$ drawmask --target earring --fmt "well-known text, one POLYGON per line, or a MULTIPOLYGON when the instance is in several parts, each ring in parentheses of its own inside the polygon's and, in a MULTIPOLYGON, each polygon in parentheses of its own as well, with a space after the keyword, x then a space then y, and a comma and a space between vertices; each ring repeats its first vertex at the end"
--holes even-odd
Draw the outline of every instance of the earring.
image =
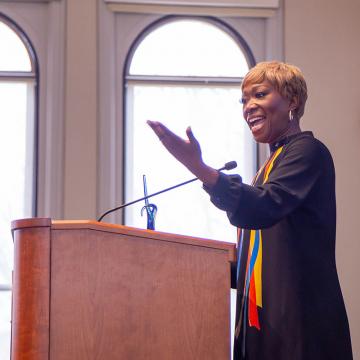
POLYGON ((293 111, 294 110, 289 110, 289 122, 292 122, 294 118, 293 111))

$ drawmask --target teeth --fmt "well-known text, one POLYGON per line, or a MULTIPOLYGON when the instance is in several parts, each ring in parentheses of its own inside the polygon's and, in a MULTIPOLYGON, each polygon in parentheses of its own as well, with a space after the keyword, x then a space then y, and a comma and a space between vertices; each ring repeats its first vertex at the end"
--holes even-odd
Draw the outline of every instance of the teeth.
POLYGON ((254 118, 256 119, 252 119, 251 118, 250 123, 253 123, 258 122, 256 121, 263 119, 261 118, 254 118))
POLYGON ((255 117, 251 119, 250 120, 248 116, 247 122, 251 125, 257 122, 258 121, 260 121, 264 119, 264 117, 262 116, 258 117, 255 117))

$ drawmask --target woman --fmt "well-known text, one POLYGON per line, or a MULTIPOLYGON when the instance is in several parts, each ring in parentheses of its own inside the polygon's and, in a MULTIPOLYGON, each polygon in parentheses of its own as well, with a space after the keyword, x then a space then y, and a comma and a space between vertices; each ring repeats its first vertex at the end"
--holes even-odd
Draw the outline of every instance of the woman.
POLYGON ((327 148, 309 132, 302 132, 299 125, 307 97, 306 82, 300 70, 295 66, 278 62, 262 62, 251 69, 244 79, 242 86, 243 115, 256 141, 270 145, 270 157, 259 171, 251 186, 244 184, 239 175, 227 175, 217 172, 202 161, 200 145, 188 127, 187 132, 188 140, 181 139, 159 122, 149 121, 148 123, 168 150, 196 176, 202 181, 214 204, 221 209, 226 211, 231 223, 239 228, 238 259, 235 280, 237 291, 237 307, 234 352, 234 359, 265 359, 287 360, 352 359, 351 343, 347 318, 336 269, 335 258, 335 229, 336 225, 335 174, 332 158, 327 148))

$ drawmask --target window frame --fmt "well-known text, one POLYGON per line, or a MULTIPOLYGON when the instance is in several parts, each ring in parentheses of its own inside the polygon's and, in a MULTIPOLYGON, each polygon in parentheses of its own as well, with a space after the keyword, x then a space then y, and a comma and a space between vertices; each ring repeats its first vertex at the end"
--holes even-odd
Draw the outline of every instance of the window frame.
MULTIPOLYGON (((130 70, 131 62, 136 51, 141 42, 152 32, 160 27, 175 21, 184 20, 192 20, 205 22, 214 26, 228 34, 237 44, 244 55, 249 67, 250 68, 256 64, 255 57, 249 46, 241 34, 225 22, 218 18, 209 16, 166 15, 148 24, 136 37, 132 43, 126 55, 123 72, 123 82, 122 133, 122 162, 123 166, 122 181, 122 198, 125 198, 126 190, 126 179, 127 149, 128 139, 126 138, 127 132, 127 115, 128 93, 127 88, 128 84, 138 83, 172 85, 197 85, 210 86, 214 85, 227 86, 238 86, 240 90, 243 77, 222 77, 196 76, 173 76, 131 75, 130 70)), ((259 145, 255 143, 255 167, 259 168, 259 145)), ((126 212, 122 210, 121 217, 121 223, 125 224, 126 212)))
POLYGON ((23 43, 29 55, 31 66, 31 71, 27 72, 23 71, 0 71, 0 80, 4 80, 12 82, 23 81, 25 82, 31 80, 34 84, 34 109, 33 120, 34 124, 33 131, 33 168, 32 191, 32 199, 31 210, 32 216, 36 217, 38 212, 38 174, 39 132, 39 60, 34 45, 22 27, 10 17, 1 12, 0 13, 0 20, 12 29, 23 43))

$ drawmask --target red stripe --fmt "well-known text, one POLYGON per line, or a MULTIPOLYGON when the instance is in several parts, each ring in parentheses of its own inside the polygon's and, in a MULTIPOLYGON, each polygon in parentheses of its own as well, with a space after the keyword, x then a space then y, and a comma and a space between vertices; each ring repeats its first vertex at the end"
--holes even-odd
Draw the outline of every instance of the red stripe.
POLYGON ((258 312, 256 304, 256 293, 255 282, 254 273, 253 271, 250 282, 249 297, 249 325, 256 327, 259 331, 260 329, 259 319, 258 316, 258 312))

